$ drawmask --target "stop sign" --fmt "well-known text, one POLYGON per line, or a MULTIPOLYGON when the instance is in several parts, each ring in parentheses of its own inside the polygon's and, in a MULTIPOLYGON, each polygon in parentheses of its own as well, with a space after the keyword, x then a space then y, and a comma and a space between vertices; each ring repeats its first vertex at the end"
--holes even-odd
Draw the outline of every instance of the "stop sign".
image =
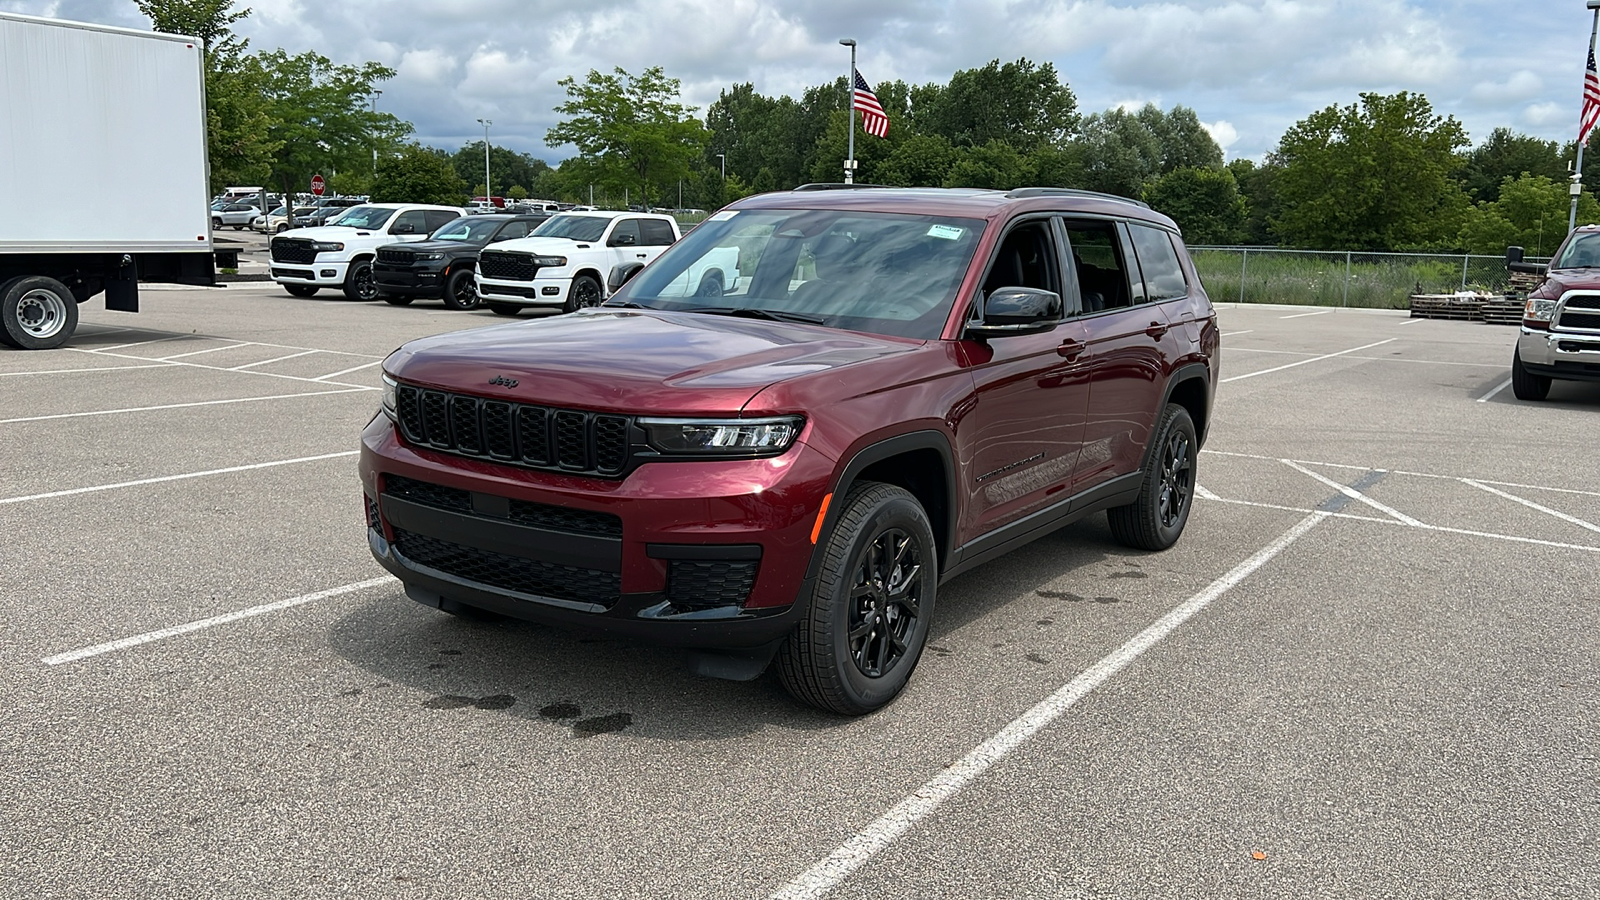
POLYGON ((325 182, 322 176, 316 174, 311 181, 311 191, 314 195, 319 196, 323 195, 325 190, 325 182))

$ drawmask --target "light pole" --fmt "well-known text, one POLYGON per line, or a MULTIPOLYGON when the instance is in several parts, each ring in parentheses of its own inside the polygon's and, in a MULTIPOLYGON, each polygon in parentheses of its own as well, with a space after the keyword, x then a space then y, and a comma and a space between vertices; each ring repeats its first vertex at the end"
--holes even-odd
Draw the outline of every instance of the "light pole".
POLYGON ((847 83, 848 111, 848 149, 844 169, 844 183, 853 185, 853 175, 856 164, 854 157, 854 98, 856 70, 856 59, 857 41, 852 38, 839 39, 840 44, 850 47, 850 71, 847 83))
MULTIPOLYGON (((1585 145, 1585 140, 1578 140, 1575 168, 1570 188, 1571 200, 1569 216, 1569 235, 1576 226, 1576 214, 1582 191, 1582 169, 1585 145)), ((1593 58, 1596 45, 1596 35, 1600 30, 1600 0, 1587 0, 1587 8, 1593 11, 1593 22, 1589 47, 1589 55, 1586 59, 1585 80, 1585 96, 1588 91, 1588 60, 1593 58)))
POLYGON ((485 200, 492 208, 492 192, 490 180, 489 128, 493 121, 481 118, 476 120, 484 126, 485 136, 484 142, 485 152, 485 200))
POLYGON ((724 182, 726 178, 725 159, 725 153, 717 153, 716 155, 719 159, 721 177, 724 182))
MULTIPOLYGON (((374 130, 376 130, 376 122, 375 118, 376 112, 376 105, 378 98, 382 95, 382 90, 374 90, 371 102, 371 109, 374 120, 374 130)), ((376 177, 377 150, 376 141, 376 133, 373 137, 372 159, 373 157, 373 177, 376 177)))

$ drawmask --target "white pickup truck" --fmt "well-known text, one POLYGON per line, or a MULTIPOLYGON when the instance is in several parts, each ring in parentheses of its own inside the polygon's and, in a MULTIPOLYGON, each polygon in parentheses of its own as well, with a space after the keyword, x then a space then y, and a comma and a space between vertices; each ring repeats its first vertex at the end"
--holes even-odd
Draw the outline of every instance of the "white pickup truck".
POLYGON ((347 298, 354 300, 375 300, 380 292, 373 278, 372 265, 378 246, 425 240, 433 231, 466 214, 463 208, 414 204, 370 203, 348 208, 331 225, 297 229, 271 239, 271 277, 294 296, 311 297, 322 287, 341 288, 347 298))
MULTIPOLYGON (((651 262, 681 236, 676 222, 671 216, 628 212, 583 211, 562 213, 549 219, 530 236, 497 244, 480 254, 476 272, 477 292, 489 309, 500 315, 515 316, 525 308, 559 307, 568 312, 600 304, 607 295, 607 286, 613 271, 651 262)), ((729 266, 730 271, 713 273, 704 265, 692 277, 708 279, 707 292, 716 281, 716 296, 731 288, 737 273, 729 266)))

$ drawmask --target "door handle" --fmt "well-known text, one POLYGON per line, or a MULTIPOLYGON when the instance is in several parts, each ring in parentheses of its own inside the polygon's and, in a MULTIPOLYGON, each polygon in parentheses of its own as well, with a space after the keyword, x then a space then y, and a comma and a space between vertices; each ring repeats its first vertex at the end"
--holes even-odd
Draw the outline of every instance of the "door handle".
POLYGON ((637 255, 636 253, 636 258, 642 259, 646 258, 647 254, 643 253, 638 253, 637 255))
POLYGON ((1057 348, 1056 352, 1062 357, 1070 360, 1076 358, 1086 347, 1085 343, 1071 339, 1066 339, 1057 348))
POLYGON ((1169 330, 1169 326, 1160 322, 1151 322, 1149 326, 1145 330, 1146 334, 1155 339, 1159 339, 1165 335, 1169 330))

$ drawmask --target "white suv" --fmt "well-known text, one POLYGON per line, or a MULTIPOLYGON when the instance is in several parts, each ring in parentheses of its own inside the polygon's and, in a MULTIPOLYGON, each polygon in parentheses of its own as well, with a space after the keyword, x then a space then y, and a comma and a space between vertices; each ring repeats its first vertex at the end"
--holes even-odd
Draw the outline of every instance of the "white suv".
POLYGON ((669 216, 623 212, 566 212, 549 219, 526 238, 505 241, 482 251, 475 274, 479 297, 497 314, 514 316, 527 307, 560 307, 568 312, 597 305, 606 297, 606 285, 614 270, 650 262, 681 237, 675 220, 669 216))
POLYGON ((372 275, 372 262, 380 245, 424 240, 432 231, 466 214, 462 208, 415 204, 371 203, 350 207, 326 226, 298 229, 271 239, 271 277, 292 295, 309 298, 321 288, 341 288, 347 298, 354 300, 376 300, 380 294, 372 275))

